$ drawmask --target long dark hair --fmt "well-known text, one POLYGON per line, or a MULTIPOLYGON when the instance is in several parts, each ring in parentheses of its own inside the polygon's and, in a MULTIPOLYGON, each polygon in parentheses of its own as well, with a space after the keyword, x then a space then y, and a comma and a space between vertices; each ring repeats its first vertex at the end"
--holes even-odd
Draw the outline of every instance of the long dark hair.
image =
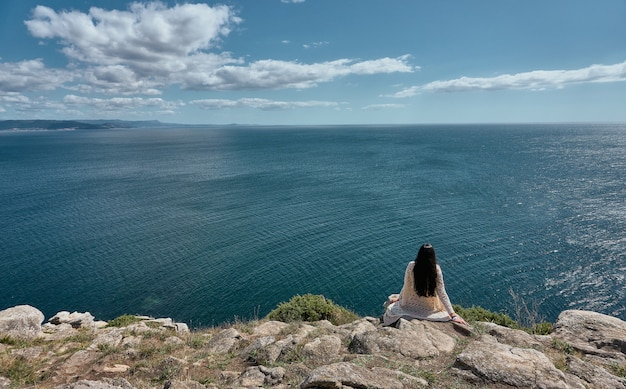
POLYGON ((430 297, 435 296, 435 292, 437 281, 437 273, 436 269, 437 265, 436 253, 432 245, 426 243, 420 247, 419 251, 415 260, 415 263, 413 271, 414 277, 414 285, 416 293, 420 296, 430 297))

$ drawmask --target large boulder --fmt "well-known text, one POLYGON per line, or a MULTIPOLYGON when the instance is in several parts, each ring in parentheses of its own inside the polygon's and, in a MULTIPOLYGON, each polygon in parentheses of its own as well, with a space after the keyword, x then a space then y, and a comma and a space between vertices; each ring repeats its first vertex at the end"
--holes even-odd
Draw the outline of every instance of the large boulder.
POLYGON ((416 320, 408 321, 400 318, 398 328, 384 327, 377 330, 360 333, 356 333, 353 337, 349 346, 349 350, 355 353, 364 354, 400 354, 406 357, 416 358, 420 359, 437 357, 441 354, 451 353, 454 349, 456 345, 455 339, 441 331, 436 326, 437 323, 416 320))
POLYGON ((0 311, 0 336, 6 336, 23 339, 32 339, 43 336, 42 328, 42 324, 45 318, 43 313, 34 307, 27 305, 20 305, 0 311))
POLYGON ((557 369, 547 356, 535 349, 522 348, 500 343, 493 337, 489 335, 485 335, 480 339, 469 344, 462 353, 458 355, 454 365, 457 374, 472 382, 503 384, 519 388, 558 388, 585 389, 583 382, 576 377, 568 375, 557 369))
POLYGON ((404 385, 400 381, 387 376, 379 374, 364 367, 345 362, 336 363, 322 366, 312 371, 300 385, 300 389, 317 388, 341 388, 346 387, 350 388, 395 389, 403 389, 404 385))
POLYGON ((590 311, 574 310, 566 310, 560 314, 553 328, 553 336, 566 342, 578 351, 594 356, 611 359, 617 363, 622 364, 626 362, 626 322, 614 317, 590 311))

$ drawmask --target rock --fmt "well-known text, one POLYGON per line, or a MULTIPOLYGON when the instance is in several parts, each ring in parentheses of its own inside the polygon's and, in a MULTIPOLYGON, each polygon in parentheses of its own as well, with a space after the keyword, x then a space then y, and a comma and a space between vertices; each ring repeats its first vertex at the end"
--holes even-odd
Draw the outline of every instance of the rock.
POLYGON ((82 380, 74 383, 62 385, 55 388, 58 389, 135 389, 129 382, 124 379, 119 378, 115 379, 105 379, 101 381, 82 380))
POLYGON ((338 327, 340 331, 344 331, 349 338, 351 338, 358 334, 362 334, 370 331, 374 331, 378 328, 367 318, 364 318, 338 327))
POLYGON ((590 387, 599 388, 626 389, 626 379, 616 377, 603 368, 584 361, 572 355, 568 355, 566 359, 566 364, 570 372, 581 379, 588 383, 590 387))
POLYGON ((11 387, 11 381, 7 378, 0 376, 0 389, 10 389, 11 387))
POLYGON ((322 366, 312 371, 304 380, 300 385, 300 389, 315 388, 340 388, 347 387, 358 388, 403 389, 403 384, 399 381, 384 375, 377 374, 369 369, 345 362, 336 363, 322 366))
POLYGON ((23 339, 32 339, 43 336, 42 325, 45 318, 42 312, 32 306, 26 305, 20 305, 0 311, 0 336, 6 336, 23 339))
POLYGON ((49 320, 49 323, 56 325, 65 324, 63 323, 70 324, 74 329, 83 328, 97 328, 94 320, 94 316, 89 313, 90 312, 80 313, 76 312, 70 313, 66 311, 59 312, 49 320))
POLYGON ((115 364, 111 366, 106 366, 102 368, 102 371, 106 373, 123 373, 129 370, 130 366, 122 364, 115 364))
POLYGON ((538 337, 531 335, 524 331, 513 329, 488 322, 481 322, 480 325, 484 327, 488 334, 493 336, 501 343, 528 348, 540 349, 545 345, 538 337))
POLYGON ((99 352, 91 350, 80 350, 75 353, 54 371, 55 381, 62 383, 67 383, 83 376, 90 370, 93 363, 102 356, 99 352))
POLYGON ((189 329, 187 324, 174 322, 171 318, 148 318, 143 321, 150 327, 156 325, 159 327, 166 329, 173 330, 178 333, 189 333, 189 329))
POLYGON ((196 381, 189 380, 185 381, 175 380, 170 380, 172 381, 167 381, 164 385, 164 389, 206 389, 206 387, 198 382, 196 381))
POLYGON ((241 387, 262 387, 265 381, 265 373, 261 372, 258 366, 248 367, 241 375, 238 379, 238 385, 241 387))
POLYGON ((380 353, 387 354, 400 354, 407 357, 416 358, 427 358, 436 357, 443 353, 451 353, 454 349, 456 342, 452 337, 440 331, 430 323, 418 320, 408 321, 400 318, 398 328, 384 327, 374 331, 370 331, 363 333, 358 333, 353 337, 349 346, 349 350, 356 353, 369 354, 376 354, 380 353))
POLYGON ((324 336, 316 338, 311 342, 304 345, 302 349, 302 354, 306 357, 318 362, 330 363, 338 358, 342 343, 340 338, 333 335, 324 335, 324 336))
POLYGON ((626 322, 614 317, 594 312, 577 310, 562 311, 553 327, 553 336, 562 340, 569 344, 575 349, 585 354, 589 354, 612 359, 616 362, 621 364, 626 363, 626 322))
POLYGON ((258 326, 253 329, 253 336, 275 336, 279 335, 284 328, 289 326, 289 324, 283 322, 277 321, 268 321, 258 326))
POLYGON ((578 379, 566 377, 564 373, 556 368, 550 360, 542 353, 533 349, 521 348, 499 343, 489 335, 485 335, 479 340, 469 344, 461 354, 457 356, 454 367, 459 375, 473 382, 504 384, 520 388, 576 388, 585 389, 583 383, 578 379))
POLYGON ((382 376, 393 377, 397 379, 401 382, 407 384, 408 387, 416 387, 414 386, 427 387, 428 383, 425 379, 418 377, 412 376, 403 372, 380 367, 373 367, 372 370, 375 373, 382 376))
POLYGON ((294 350, 298 344, 297 340, 293 335, 288 335, 287 337, 258 350, 256 360, 260 363, 266 364, 270 364, 275 362, 286 358, 292 350, 294 350))
POLYGON ((233 350, 240 341, 242 337, 238 331, 232 328, 228 328, 221 331, 210 339, 207 345, 208 352, 225 354, 233 350))
POLYGON ((285 373, 285 369, 282 367, 266 368, 268 367, 262 366, 258 366, 259 370, 265 375, 264 385, 275 385, 279 384, 283 380, 285 373))
POLYGON ((107 331, 99 332, 96 337, 91 344, 86 350, 93 350, 95 351, 100 350, 104 347, 105 348, 113 348, 117 347, 122 343, 123 337, 123 328, 114 328, 107 331))
POLYGON ((274 336, 263 336, 255 340, 240 353, 241 357, 248 360, 263 363, 257 356, 257 355, 261 349, 265 348, 269 345, 275 343, 275 339, 274 336))

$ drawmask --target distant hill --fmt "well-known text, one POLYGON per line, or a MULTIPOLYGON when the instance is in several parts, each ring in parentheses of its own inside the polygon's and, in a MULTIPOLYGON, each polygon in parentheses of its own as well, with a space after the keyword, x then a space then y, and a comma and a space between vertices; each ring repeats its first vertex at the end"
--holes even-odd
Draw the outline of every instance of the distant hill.
POLYGON ((121 128, 150 128, 159 127, 186 126, 184 125, 167 123, 163 123, 157 120, 149 121, 134 121, 112 120, 84 120, 80 121, 70 120, 0 120, 0 130, 53 130, 76 129, 98 129, 121 128))

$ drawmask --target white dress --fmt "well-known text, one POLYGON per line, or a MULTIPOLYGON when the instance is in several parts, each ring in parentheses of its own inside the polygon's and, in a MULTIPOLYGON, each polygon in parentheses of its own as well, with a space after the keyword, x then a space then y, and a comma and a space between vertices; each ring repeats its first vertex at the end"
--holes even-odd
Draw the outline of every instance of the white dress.
POLYGON ((406 269, 403 287, 399 295, 399 300, 389 305, 386 310, 383 319, 383 325, 390 325, 401 318, 410 319, 419 319, 435 321, 450 321, 450 315, 454 312, 445 288, 442 272, 438 264, 436 267, 437 275, 437 283, 435 291, 435 296, 431 297, 418 296, 414 287, 414 279, 413 270, 415 262, 411 260, 406 269))

